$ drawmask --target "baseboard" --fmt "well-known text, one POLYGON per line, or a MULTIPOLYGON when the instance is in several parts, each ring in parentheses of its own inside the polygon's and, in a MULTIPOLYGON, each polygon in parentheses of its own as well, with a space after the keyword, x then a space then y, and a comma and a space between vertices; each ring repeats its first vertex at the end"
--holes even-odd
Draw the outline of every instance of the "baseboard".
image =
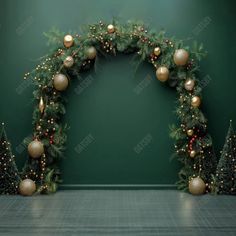
POLYGON ((177 189, 177 186, 174 184, 61 184, 59 187, 60 190, 78 190, 82 189, 86 190, 101 189, 107 190, 114 189, 122 189, 127 190, 131 189, 135 190, 142 189, 160 189, 158 190, 165 189, 171 189, 169 190, 177 189))

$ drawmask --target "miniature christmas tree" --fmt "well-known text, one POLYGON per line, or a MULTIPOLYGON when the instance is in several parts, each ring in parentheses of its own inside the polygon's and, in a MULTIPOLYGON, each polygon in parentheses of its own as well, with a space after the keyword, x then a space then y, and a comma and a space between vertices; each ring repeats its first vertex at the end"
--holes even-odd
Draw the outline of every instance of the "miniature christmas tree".
POLYGON ((14 156, 11 151, 11 146, 7 139, 6 132, 5 133, 4 123, 2 123, 2 128, 0 132, 0 194, 17 194, 18 192, 18 188, 20 180, 19 174, 15 163, 14 156))
POLYGON ((218 189, 218 193, 221 194, 236 194, 236 136, 233 129, 232 125, 232 121, 230 121, 230 125, 228 131, 225 142, 217 168, 216 175, 216 181, 218 189))

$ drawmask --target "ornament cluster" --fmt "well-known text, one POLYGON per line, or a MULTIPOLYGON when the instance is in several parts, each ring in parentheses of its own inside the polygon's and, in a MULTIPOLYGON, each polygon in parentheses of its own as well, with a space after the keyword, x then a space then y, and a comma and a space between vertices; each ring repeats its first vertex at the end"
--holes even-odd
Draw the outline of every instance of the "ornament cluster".
MULTIPOLYGON (((189 53, 184 49, 178 49, 174 52, 173 59, 173 60, 177 67, 178 66, 186 66, 188 62, 189 58, 189 53)), ((159 81, 164 82, 168 80, 169 78, 169 69, 164 65, 162 65, 158 67, 156 71, 156 76, 159 81)), ((153 52, 154 54, 154 55, 158 56, 161 54, 161 50, 159 47, 155 47, 153 52)))

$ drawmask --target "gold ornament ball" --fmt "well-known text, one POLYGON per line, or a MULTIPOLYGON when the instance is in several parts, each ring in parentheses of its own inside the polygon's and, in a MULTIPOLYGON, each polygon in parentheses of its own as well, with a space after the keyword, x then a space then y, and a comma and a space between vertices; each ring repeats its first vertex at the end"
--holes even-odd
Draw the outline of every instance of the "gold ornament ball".
POLYGON ((199 177, 195 177, 197 178, 192 178, 189 183, 189 192, 194 195, 200 195, 205 193, 206 189, 206 185, 204 181, 199 177))
POLYGON ((179 66, 183 66, 187 64, 189 58, 189 54, 186 50, 182 49, 179 49, 175 51, 174 56, 173 58, 176 65, 179 66))
POLYGON ((194 132, 192 129, 188 129, 187 131, 187 135, 190 136, 192 136, 194 132))
POLYGON ((31 196, 35 193, 36 189, 36 187, 35 182, 30 179, 25 179, 21 181, 19 187, 19 191, 21 195, 26 196, 31 196))
POLYGON ((159 67, 156 71, 156 76, 159 81, 164 82, 168 80, 169 76, 169 71, 167 67, 163 66, 159 67))
POLYGON ((64 38, 64 46, 67 48, 69 48, 73 45, 74 41, 73 37, 70 35, 66 35, 64 38))
POLYGON ((93 47, 89 47, 87 50, 87 55, 88 59, 92 59, 91 60, 95 58, 97 54, 97 52, 96 48, 92 46, 93 47))
POLYGON ((190 153, 190 157, 193 158, 196 156, 196 151, 195 150, 191 150, 190 153))
POLYGON ((74 60, 72 56, 67 56, 63 63, 66 68, 69 68, 73 66, 74 62, 74 60))
POLYGON ((114 25, 110 24, 107 26, 107 29, 108 33, 114 33, 115 32, 115 28, 114 25))
POLYGON ((196 96, 193 96, 191 100, 191 105, 195 108, 199 107, 201 103, 201 101, 200 97, 196 96))
POLYGON ((161 51, 160 47, 155 47, 153 51, 153 52, 155 56, 159 56, 161 52, 161 51))
POLYGON ((39 158, 44 152, 44 148, 43 143, 37 140, 32 141, 30 144, 29 142, 28 148, 28 152, 31 157, 35 159, 39 158))
POLYGON ((55 89, 59 91, 64 91, 68 86, 68 78, 63 74, 56 74, 53 79, 53 84, 55 89))
POLYGON ((187 91, 192 91, 195 85, 195 81, 192 79, 187 79, 185 82, 184 86, 187 91))

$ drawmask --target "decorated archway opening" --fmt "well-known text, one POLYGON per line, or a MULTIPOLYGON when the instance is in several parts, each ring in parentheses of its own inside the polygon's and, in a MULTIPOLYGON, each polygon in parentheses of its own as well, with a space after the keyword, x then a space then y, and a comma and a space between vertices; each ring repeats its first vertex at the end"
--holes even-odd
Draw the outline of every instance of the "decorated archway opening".
POLYGON ((183 45, 183 41, 172 38, 167 38, 163 32, 158 33, 142 24, 134 22, 124 24, 114 21, 110 24, 101 22, 88 26, 83 35, 67 35, 55 30, 47 34, 49 41, 55 47, 50 54, 44 57, 40 63, 32 72, 25 75, 25 79, 33 79, 35 86, 33 94, 37 104, 33 113, 33 134, 31 139, 26 140, 28 147, 29 157, 25 165, 22 178, 28 183, 33 180, 36 184, 38 192, 43 193, 55 192, 60 181, 60 171, 58 167, 58 163, 62 156, 66 143, 66 135, 67 125, 61 123, 61 118, 65 113, 65 104, 63 92, 70 85, 70 80, 81 72, 96 64, 96 58, 100 55, 115 55, 119 53, 134 53, 134 60, 137 64, 146 61, 153 65, 157 79, 171 87, 175 87, 178 95, 176 114, 180 124, 171 126, 171 136, 175 141, 175 155, 182 164, 179 174, 178 188, 183 189, 189 188, 190 192, 197 194, 210 190, 211 176, 214 172, 216 167, 216 158, 213 149, 211 138, 207 131, 207 121, 200 108, 202 99, 201 92, 201 82, 197 75, 198 67, 198 61, 203 57, 202 45, 195 44, 192 49, 183 45))

